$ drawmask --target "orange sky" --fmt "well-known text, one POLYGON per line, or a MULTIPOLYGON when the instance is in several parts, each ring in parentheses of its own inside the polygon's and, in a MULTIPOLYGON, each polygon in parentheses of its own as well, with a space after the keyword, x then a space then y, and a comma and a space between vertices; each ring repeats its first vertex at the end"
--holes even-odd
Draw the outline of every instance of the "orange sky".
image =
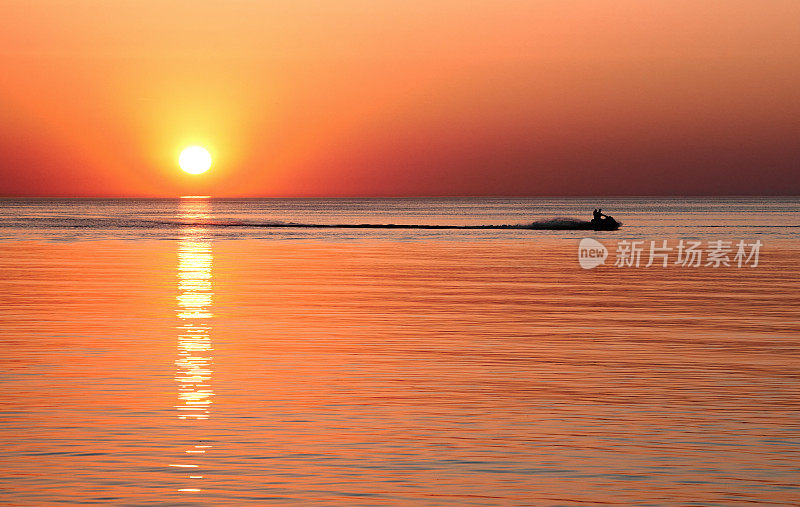
POLYGON ((0 195, 67 196, 170 196, 190 194, 229 196, 800 194, 800 4, 797 0, 643 1, 639 0, 439 1, 156 0, 5 0, 0 6, 0 195), (205 145, 216 159, 211 171, 201 176, 184 175, 176 166, 179 150, 189 144, 205 145))

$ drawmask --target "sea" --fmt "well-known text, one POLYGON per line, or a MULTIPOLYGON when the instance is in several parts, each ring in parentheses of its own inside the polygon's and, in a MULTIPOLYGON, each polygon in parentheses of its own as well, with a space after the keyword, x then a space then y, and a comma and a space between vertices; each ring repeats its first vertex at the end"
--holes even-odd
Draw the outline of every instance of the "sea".
POLYGON ((171 199, 0 199, 0 505, 221 505, 800 505, 800 198, 557 198, 225 199, 197 196, 171 199), (562 225, 589 220, 597 207, 623 224, 617 231, 573 230, 562 225))

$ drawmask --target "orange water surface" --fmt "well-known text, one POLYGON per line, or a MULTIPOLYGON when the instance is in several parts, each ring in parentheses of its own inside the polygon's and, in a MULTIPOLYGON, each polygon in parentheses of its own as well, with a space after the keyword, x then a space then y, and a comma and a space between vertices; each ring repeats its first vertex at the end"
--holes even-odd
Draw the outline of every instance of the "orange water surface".
POLYGON ((764 249, 758 268, 579 268, 574 240, 558 239, 284 241, 208 239, 202 227, 187 227, 178 241, 0 241, 0 498, 4 504, 25 505, 76 502, 136 505, 217 504, 431 505, 800 504, 800 247, 790 242, 764 249))

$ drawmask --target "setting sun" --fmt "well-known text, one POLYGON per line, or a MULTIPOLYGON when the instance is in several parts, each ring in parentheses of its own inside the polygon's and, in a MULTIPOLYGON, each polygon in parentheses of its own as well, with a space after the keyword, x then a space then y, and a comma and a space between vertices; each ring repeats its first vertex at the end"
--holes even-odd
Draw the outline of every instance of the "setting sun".
POLYGON ((199 146, 192 146, 184 149, 179 156, 179 165, 182 170, 191 174, 200 174, 205 172, 210 168, 212 161, 211 156, 207 150, 199 146))

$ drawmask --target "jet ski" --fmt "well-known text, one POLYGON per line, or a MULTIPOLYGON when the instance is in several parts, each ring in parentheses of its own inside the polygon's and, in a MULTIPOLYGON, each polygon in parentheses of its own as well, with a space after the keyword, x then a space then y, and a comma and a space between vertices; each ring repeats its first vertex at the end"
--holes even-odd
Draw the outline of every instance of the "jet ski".
POLYGON ((612 217, 607 215, 603 215, 599 217, 593 218, 590 222, 591 228, 596 231, 613 231, 618 229, 622 225, 612 217))

